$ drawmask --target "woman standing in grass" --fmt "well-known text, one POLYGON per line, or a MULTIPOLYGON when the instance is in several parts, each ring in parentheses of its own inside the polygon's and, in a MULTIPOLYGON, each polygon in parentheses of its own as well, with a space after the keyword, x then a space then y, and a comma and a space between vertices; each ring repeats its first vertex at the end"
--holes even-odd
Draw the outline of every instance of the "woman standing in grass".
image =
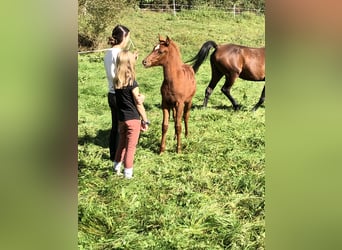
POLYGON ((118 175, 121 175, 121 166, 123 162, 125 167, 124 172, 124 177, 128 179, 132 178, 133 172, 133 166, 134 156, 140 133, 140 130, 145 131, 147 130, 149 124, 143 103, 138 101, 142 96, 139 92, 138 84, 135 79, 135 63, 138 55, 126 50, 122 50, 119 54, 117 59, 116 74, 114 81, 119 120, 119 143, 114 162, 114 169, 118 175))
MULTIPOLYGON (((108 38, 108 44, 112 46, 106 53, 104 57, 104 65, 106 73, 108 84, 108 103, 110 107, 111 111, 112 122, 112 126, 109 139, 110 160, 114 161, 115 156, 119 140, 118 123, 118 112, 116 102, 115 93, 115 89, 113 83, 115 77, 116 67, 116 62, 119 52, 126 48, 130 41, 130 30, 126 27, 122 25, 118 25, 114 27, 112 32, 112 36, 108 38)), ((139 98, 138 101, 143 102, 143 98, 139 98)))
POLYGON ((110 160, 114 161, 116 151, 119 139, 118 126, 118 114, 115 95, 115 89, 113 84, 113 80, 115 77, 116 65, 116 61, 118 53, 127 46, 130 38, 130 30, 126 27, 122 25, 118 25, 114 27, 112 32, 112 36, 108 38, 108 44, 112 46, 106 53, 104 57, 104 65, 106 73, 108 84, 108 103, 111 110, 112 126, 110 133, 109 140, 110 160))

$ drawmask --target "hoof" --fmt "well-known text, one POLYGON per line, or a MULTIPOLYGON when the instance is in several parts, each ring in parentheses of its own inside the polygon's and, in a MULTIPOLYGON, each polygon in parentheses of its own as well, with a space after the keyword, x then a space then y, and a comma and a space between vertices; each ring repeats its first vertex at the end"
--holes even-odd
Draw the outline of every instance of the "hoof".
POLYGON ((233 106, 234 111, 238 111, 242 109, 242 105, 235 105, 237 106, 233 106))
POLYGON ((254 106, 251 110, 253 112, 254 112, 261 106, 263 106, 263 104, 258 104, 254 106))

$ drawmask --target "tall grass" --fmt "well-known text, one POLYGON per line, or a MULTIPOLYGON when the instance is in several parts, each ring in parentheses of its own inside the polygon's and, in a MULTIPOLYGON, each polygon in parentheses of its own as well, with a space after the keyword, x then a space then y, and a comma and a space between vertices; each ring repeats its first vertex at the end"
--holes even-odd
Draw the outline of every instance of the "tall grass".
MULTIPOLYGON (((262 89, 262 84, 239 80, 233 85, 232 94, 246 109, 235 113, 229 101, 219 90, 224 82, 220 82, 210 98, 207 109, 201 109, 205 89, 210 79, 210 66, 208 61, 203 64, 196 76, 197 88, 189 121, 189 137, 185 138, 182 133, 182 154, 175 154, 176 143, 173 139, 174 131, 172 121, 167 136, 166 153, 158 155, 161 135, 160 87, 162 80, 162 68, 144 69, 140 63, 137 64, 137 79, 140 85, 140 89, 146 96, 145 105, 151 124, 149 131, 141 134, 136 154, 134 168, 134 178, 128 181, 113 175, 108 149, 108 135, 111 124, 109 108, 107 102, 107 86, 102 61, 103 53, 79 56, 79 115, 78 119, 79 201, 78 217, 79 223, 79 249, 264 249, 265 229, 264 213, 265 175, 265 109, 261 108, 253 113, 249 111, 258 99, 262 89)), ((165 13, 139 12, 131 11, 115 22, 127 25, 132 31, 132 38, 141 60, 149 53, 156 42, 158 34, 167 35, 179 45, 184 60, 189 59, 197 53, 201 45, 209 39, 221 43, 231 42, 252 46, 264 46, 264 16, 246 15, 235 17, 222 14, 214 15, 198 12, 182 12, 174 16, 165 13)))

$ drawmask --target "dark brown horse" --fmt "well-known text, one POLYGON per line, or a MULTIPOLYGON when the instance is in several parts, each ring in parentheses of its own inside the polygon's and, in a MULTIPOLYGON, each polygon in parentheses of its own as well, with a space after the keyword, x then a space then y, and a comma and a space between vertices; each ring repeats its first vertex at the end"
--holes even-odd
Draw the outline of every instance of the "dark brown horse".
MULTIPOLYGON (((187 62, 193 62, 193 68, 196 73, 203 62, 207 57, 211 48, 215 49, 210 57, 212 76, 209 84, 205 91, 205 96, 203 104, 203 108, 207 106, 208 100, 214 89, 221 78, 225 76, 226 80, 221 90, 227 97, 233 105, 234 110, 240 109, 241 105, 239 105, 230 93, 231 88, 237 78, 252 81, 265 81, 265 48, 254 48, 232 44, 226 44, 218 45, 213 41, 207 41, 202 46, 200 50, 196 56, 187 62)), ((265 84, 259 100, 252 109, 254 111, 265 101, 265 84)))
POLYGON ((168 37, 165 39, 159 36, 159 43, 154 47, 152 51, 142 62, 142 63, 146 68, 154 66, 162 66, 163 68, 164 79, 161 88, 163 117, 162 128, 162 136, 160 148, 160 153, 165 152, 166 137, 169 121, 170 111, 172 108, 175 126, 175 135, 177 139, 177 153, 181 152, 181 121, 183 116, 185 128, 185 136, 188 136, 188 121, 193 97, 196 90, 195 74, 192 67, 183 63, 181 59, 181 55, 179 49, 175 43, 168 37))

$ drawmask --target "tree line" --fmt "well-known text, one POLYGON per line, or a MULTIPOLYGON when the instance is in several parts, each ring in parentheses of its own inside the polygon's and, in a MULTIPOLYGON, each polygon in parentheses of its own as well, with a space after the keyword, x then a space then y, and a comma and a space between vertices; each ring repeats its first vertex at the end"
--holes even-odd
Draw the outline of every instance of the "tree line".
POLYGON ((265 0, 210 0, 208 1, 200 0, 149 0, 140 0, 139 5, 140 7, 148 5, 153 6, 158 9, 160 6, 165 5, 172 5, 174 1, 177 6, 183 6, 187 8, 194 8, 200 6, 206 6, 220 8, 224 7, 225 8, 229 8, 234 6, 234 5, 240 8, 247 9, 249 8, 254 9, 264 9, 265 7, 265 0))
POLYGON ((128 8, 150 8, 157 11, 160 8, 165 8, 168 4, 171 8, 174 2, 180 12, 182 8, 189 9, 203 6, 221 9, 222 8, 231 8, 234 6, 243 9, 257 9, 264 10, 265 6, 265 0, 211 0, 207 1, 201 0, 78 0, 78 44, 79 50, 88 49, 93 49, 97 48, 99 41, 99 37, 102 37, 108 26, 112 25, 112 20, 119 19, 121 11, 128 8))

